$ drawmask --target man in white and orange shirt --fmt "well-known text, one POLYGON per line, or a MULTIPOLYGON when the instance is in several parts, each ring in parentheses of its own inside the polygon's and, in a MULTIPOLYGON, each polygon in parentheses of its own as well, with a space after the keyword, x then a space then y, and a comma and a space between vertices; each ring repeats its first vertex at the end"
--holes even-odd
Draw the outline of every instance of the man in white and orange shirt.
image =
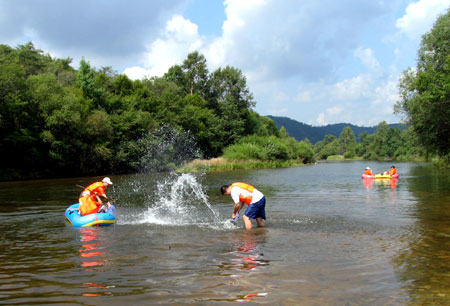
POLYGON ((265 212, 265 202, 266 202, 264 194, 263 194, 253 186, 246 183, 241 182, 237 182, 230 185, 225 185, 221 187, 221 191, 222 195, 231 195, 232 199, 235 204, 232 216, 232 219, 235 219, 236 215, 240 211, 244 204, 249 205, 243 217, 246 229, 252 229, 252 224, 251 219, 256 219, 257 225, 263 228, 264 224, 264 220, 266 219, 265 212))

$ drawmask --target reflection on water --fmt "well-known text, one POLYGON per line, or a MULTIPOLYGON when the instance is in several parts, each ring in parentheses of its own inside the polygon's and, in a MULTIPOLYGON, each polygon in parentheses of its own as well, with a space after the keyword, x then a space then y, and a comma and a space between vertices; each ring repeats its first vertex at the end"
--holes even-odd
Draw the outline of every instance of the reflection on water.
MULTIPOLYGON (((256 287, 251 285, 252 281, 258 278, 260 274, 264 274, 264 267, 269 265, 270 261, 266 258, 262 252, 263 247, 266 240, 266 229, 262 228, 258 228, 253 231, 240 231, 233 233, 232 238, 230 242, 233 247, 231 251, 225 253, 223 260, 217 266, 220 270, 219 275, 225 279, 233 281, 235 286, 245 288, 256 287)), ((226 300, 228 301, 244 302, 253 300, 257 298, 269 296, 267 292, 254 292, 254 288, 251 292, 242 292, 242 290, 237 290, 236 295, 226 300)))
MULTIPOLYGON (((72 228, 64 223, 64 211, 78 195, 77 184, 84 185, 98 178, 0 183, 0 304, 60 304, 111 305, 184 304, 227 304, 241 302, 253 302, 274 305, 448 305, 450 282, 450 175, 435 171, 428 165, 404 163, 396 166, 402 174, 398 180, 362 181, 359 174, 367 165, 362 162, 342 162, 292 168, 212 173, 195 175, 177 174, 144 174, 113 177, 114 185, 108 194, 116 203, 118 221, 114 226, 103 228, 72 228), (267 196, 267 227, 244 230, 242 219, 234 225, 230 219, 232 204, 229 198, 221 196, 219 186, 238 180, 253 183, 267 196)), ((383 169, 388 168, 390 164, 375 161, 368 166, 383 169)))
POLYGON ((426 305, 450 305, 450 200, 449 193, 450 179, 448 175, 430 167, 417 167, 412 170, 413 176, 410 180, 411 192, 417 200, 417 204, 411 212, 417 219, 417 223, 402 237, 408 243, 408 247, 399 251, 394 260, 399 277, 404 281, 404 287, 409 293, 411 299, 415 304, 426 305))
POLYGON ((87 268, 86 271, 94 271, 92 267, 104 266, 107 262, 105 256, 108 254, 103 250, 104 248, 98 240, 98 228, 80 228, 80 240, 82 243, 80 250, 80 255, 82 258, 82 262, 81 266, 84 268, 87 268))
MULTIPOLYGON (((81 267, 87 271, 98 272, 102 271, 99 267, 106 266, 108 262, 107 258, 109 253, 105 250, 105 246, 99 238, 100 229, 97 227, 92 228, 79 228, 80 238, 81 246, 79 251, 81 258, 81 267)), ((83 282, 82 285, 88 287, 89 291, 81 295, 88 297, 95 297, 105 295, 111 295, 112 293, 105 289, 110 289, 116 286, 106 285, 100 282, 83 282)))
POLYGON ((361 179, 366 189, 372 189, 374 185, 377 186, 388 186, 393 189, 395 189, 397 188, 398 178, 386 179, 370 179, 364 178, 362 179, 361 179))
MULTIPOLYGON (((260 231, 256 237, 254 232, 247 231, 240 234, 240 239, 238 242, 238 246, 235 251, 231 253, 236 257, 231 260, 235 264, 233 268, 239 271, 257 271, 259 266, 267 265, 269 261, 263 259, 263 254, 258 252, 256 248, 258 243, 263 243, 265 233, 260 231)), ((246 276, 243 274, 236 275, 232 275, 232 277, 241 277, 246 276)))
MULTIPOLYGON (((264 254, 258 251, 258 244, 263 244, 265 240, 265 229, 258 229, 258 231, 246 231, 238 234, 237 249, 231 253, 233 255, 232 262, 233 269, 238 271, 238 274, 231 275, 230 277, 236 277, 245 278, 247 274, 244 273, 265 273, 259 268, 268 265, 270 261, 264 258, 264 254)), ((240 302, 247 302, 259 297, 265 297, 269 294, 266 292, 252 292, 238 296, 235 301, 240 302)), ((254 274, 253 277, 257 277, 254 274)))

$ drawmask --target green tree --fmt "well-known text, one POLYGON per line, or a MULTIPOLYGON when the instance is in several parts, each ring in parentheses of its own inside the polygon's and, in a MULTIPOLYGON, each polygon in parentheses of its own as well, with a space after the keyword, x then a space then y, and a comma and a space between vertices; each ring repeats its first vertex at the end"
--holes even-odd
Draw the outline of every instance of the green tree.
POLYGON ((312 144, 306 139, 307 140, 302 140, 298 145, 298 157, 302 159, 304 164, 311 163, 315 162, 314 154, 314 150, 312 144))
POLYGON ((112 87, 113 85, 114 92, 115 94, 120 96, 127 95, 131 94, 133 91, 133 83, 126 75, 122 74, 115 77, 112 87))
POLYGON ((342 155, 348 151, 354 150, 354 147, 356 143, 356 138, 354 133, 350 126, 346 126, 342 131, 339 138, 340 149, 339 153, 342 155))
POLYGON ((400 98, 395 107, 396 113, 403 113, 406 117, 406 122, 411 125, 421 144, 431 153, 435 153, 447 157, 450 153, 450 109, 450 9, 447 12, 439 17, 430 32, 426 33, 422 38, 421 46, 418 52, 417 69, 409 69, 404 72, 399 84, 400 92, 400 98))
POLYGON ((239 69, 227 66, 227 67, 218 69, 212 74, 211 81, 211 87, 212 97, 216 102, 217 108, 216 113, 220 119, 218 130, 220 134, 218 135, 224 145, 227 146, 236 142, 240 137, 250 134, 246 129, 250 114, 250 108, 254 106, 253 96, 247 86, 246 78, 239 69))
POLYGON ((90 64, 83 58, 80 62, 80 66, 76 76, 76 85, 82 90, 84 97, 92 99, 96 98, 98 95, 98 90, 95 84, 94 80, 95 74, 95 70, 91 68, 90 64))
POLYGON ((273 135, 279 137, 279 131, 274 121, 270 118, 265 116, 261 116, 253 110, 250 109, 248 119, 246 122, 246 127, 245 127, 249 134, 255 134, 261 136, 268 136, 273 135))
POLYGON ((179 123, 184 130, 192 133, 200 149, 201 149, 205 157, 217 156, 221 149, 222 145, 215 136, 216 132, 217 118, 213 111, 206 107, 206 102, 197 94, 185 96, 183 103, 184 104, 179 117, 179 123))
POLYGON ((286 138, 290 137, 285 127, 283 125, 280 129, 279 133, 281 138, 286 138))
POLYGON ((195 52, 189 53, 182 65, 175 65, 168 69, 170 70, 163 76, 167 80, 173 82, 179 86, 183 90, 185 94, 198 94, 204 99, 208 98, 210 93, 209 86, 209 72, 207 68, 206 58, 196 51, 195 52))
POLYGON ((339 150, 339 141, 336 136, 329 134, 327 134, 323 140, 318 142, 314 145, 314 151, 316 154, 316 158, 319 159, 327 159, 328 156, 338 154, 339 150))
POLYGON ((27 76, 31 75, 35 75, 44 72, 45 68, 51 60, 50 56, 46 56, 42 55, 43 51, 35 48, 32 42, 29 42, 24 45, 20 45, 18 46, 16 54, 18 58, 21 65, 25 68, 27 76))
POLYGON ((208 82, 209 82, 208 71, 205 57, 196 51, 189 54, 187 58, 183 63, 181 67, 184 71, 185 77, 186 82, 185 83, 187 94, 192 94, 197 93, 203 98, 207 98, 209 93, 208 82))

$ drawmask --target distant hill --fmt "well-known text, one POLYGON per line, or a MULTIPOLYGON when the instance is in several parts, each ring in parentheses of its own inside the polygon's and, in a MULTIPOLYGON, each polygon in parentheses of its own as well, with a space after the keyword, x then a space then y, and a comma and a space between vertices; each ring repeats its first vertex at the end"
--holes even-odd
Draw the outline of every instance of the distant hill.
MULTIPOLYGON (((326 134, 330 134, 339 137, 344 127, 349 126, 353 131, 357 139, 360 134, 365 131, 370 134, 376 133, 377 126, 369 127, 362 127, 351 124, 345 123, 331 124, 324 126, 320 126, 316 127, 303 123, 297 121, 286 117, 278 117, 269 115, 268 117, 272 119, 275 123, 279 130, 283 125, 291 137, 293 137, 299 141, 303 140, 307 138, 314 144, 319 141, 323 140, 326 134)), ((392 128, 405 128, 405 125, 401 124, 388 124, 392 128)))

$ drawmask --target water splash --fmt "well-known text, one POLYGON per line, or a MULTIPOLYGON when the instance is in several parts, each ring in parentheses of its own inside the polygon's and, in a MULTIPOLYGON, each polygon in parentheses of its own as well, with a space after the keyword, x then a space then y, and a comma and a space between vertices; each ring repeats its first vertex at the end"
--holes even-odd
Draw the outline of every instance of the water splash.
POLYGON ((191 225, 216 229, 232 229, 237 227, 229 219, 222 217, 214 208, 209 201, 208 197, 198 177, 192 174, 184 173, 182 174, 172 173, 157 184, 157 189, 153 197, 148 199, 147 208, 141 215, 136 218, 134 223, 142 224, 144 223, 160 225, 180 226, 191 225))
POLYGON ((172 170, 183 165, 187 162, 200 157, 201 153, 193 136, 187 131, 180 131, 169 125, 162 125, 159 129, 147 132, 137 141, 138 161, 136 166, 136 170, 141 173, 146 173, 172 170))

